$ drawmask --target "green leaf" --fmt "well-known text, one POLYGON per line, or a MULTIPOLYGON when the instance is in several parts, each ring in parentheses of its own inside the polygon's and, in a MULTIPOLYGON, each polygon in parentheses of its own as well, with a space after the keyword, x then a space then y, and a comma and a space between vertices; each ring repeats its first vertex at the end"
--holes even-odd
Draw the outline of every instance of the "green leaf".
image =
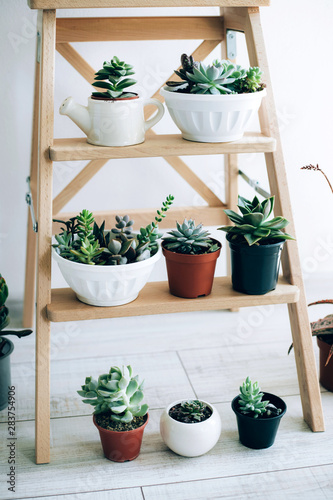
POLYGON ((123 390, 124 389, 127 387, 128 381, 125 377, 122 377, 118 383, 118 385, 119 389, 123 390))
POLYGON ((265 222, 263 227, 267 227, 273 229, 282 229, 286 227, 289 223, 289 221, 282 217, 275 217, 275 218, 265 222))
POLYGON ((226 209, 224 211, 231 221, 239 225, 239 224, 243 224, 243 217, 242 217, 232 210, 226 209))
POLYGON ((138 382, 136 380, 132 379, 128 385, 128 386, 126 390, 126 395, 129 397, 131 397, 135 392, 138 388, 138 382))
POLYGON ((244 238, 245 238, 249 245, 250 246, 251 246, 256 243, 261 239, 260 237, 256 237, 252 234, 246 233, 248 234, 244 234, 244 238))
POLYGON ((142 405, 140 410, 137 412, 136 412, 135 416, 142 416, 146 415, 146 412, 147 414, 149 408, 147 404, 143 404, 145 405, 142 405))
POLYGON ((127 407, 126 405, 117 406, 112 406, 112 402, 111 404, 110 402, 109 407, 113 413, 117 414, 124 413, 122 412, 126 411, 127 407))
POLYGON ((255 213, 253 213, 247 214, 243 216, 243 219, 245 223, 256 227, 259 227, 262 222, 264 218, 263 214, 259 212, 255 213))
POLYGON ((138 390, 134 394, 130 399, 130 404, 132 405, 136 405, 140 403, 143 400, 144 396, 143 392, 138 390))
POLYGON ((113 87, 112 86, 110 83, 102 81, 98 81, 91 84, 95 87, 101 88, 108 89, 112 90, 113 87))

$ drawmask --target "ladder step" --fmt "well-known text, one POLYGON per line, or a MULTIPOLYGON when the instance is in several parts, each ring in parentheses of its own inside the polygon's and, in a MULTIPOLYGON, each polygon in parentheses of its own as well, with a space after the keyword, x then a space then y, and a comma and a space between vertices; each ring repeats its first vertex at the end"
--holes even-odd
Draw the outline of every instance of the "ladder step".
POLYGON ((50 148, 50 159, 53 161, 68 161, 102 159, 141 158, 154 157, 185 156, 202 155, 228 154, 249 153, 265 153, 274 152, 276 148, 276 140, 260 133, 247 132, 241 140, 225 143, 204 143, 187 141, 182 139, 181 135, 176 134, 156 135, 151 135, 147 134, 145 142, 137 145, 121 147, 113 147, 95 146, 87 143, 85 138, 54 139, 54 143, 50 148))
POLYGON ((275 290, 264 295, 246 295, 233 290, 229 277, 217 277, 214 281, 212 293, 208 296, 195 299, 183 299, 169 294, 168 282, 150 282, 143 289, 136 300, 128 304, 112 307, 98 307, 86 305, 78 300, 74 292, 70 288, 53 289, 51 303, 47 307, 47 316, 50 321, 57 322, 110 318, 183 312, 217 310, 253 306, 287 303, 296 303, 299 299, 299 288, 289 284, 285 278, 281 277, 275 290))

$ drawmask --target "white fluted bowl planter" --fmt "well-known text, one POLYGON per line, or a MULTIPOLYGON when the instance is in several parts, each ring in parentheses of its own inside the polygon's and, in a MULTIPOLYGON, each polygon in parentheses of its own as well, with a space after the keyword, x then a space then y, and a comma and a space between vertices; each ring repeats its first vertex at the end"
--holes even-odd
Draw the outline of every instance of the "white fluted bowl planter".
POLYGON ((87 304, 95 306, 116 306, 126 304, 135 300, 140 292, 147 282, 155 264, 161 258, 161 248, 159 244, 158 250, 155 255, 141 262, 137 262, 123 265, 111 266, 100 266, 83 264, 70 261, 62 257, 56 252, 55 248, 52 249, 53 257, 57 263, 62 274, 67 283, 76 294, 78 299, 87 304))
POLYGON ((243 137, 244 132, 261 105, 262 98, 267 94, 265 89, 254 93, 215 95, 189 94, 179 93, 169 90, 166 86, 161 89, 160 94, 164 97, 166 105, 173 120, 182 133, 184 139, 197 142, 227 142, 239 140, 243 137))
POLYGON ((172 402, 163 412, 160 421, 160 433, 165 444, 174 452, 182 456, 189 457, 194 457, 202 455, 208 452, 215 446, 219 439, 221 432, 221 419, 217 409, 206 401, 200 400, 208 406, 212 411, 212 415, 205 421, 196 423, 186 423, 180 422, 170 417, 169 410, 174 406, 183 401, 183 400, 172 402))

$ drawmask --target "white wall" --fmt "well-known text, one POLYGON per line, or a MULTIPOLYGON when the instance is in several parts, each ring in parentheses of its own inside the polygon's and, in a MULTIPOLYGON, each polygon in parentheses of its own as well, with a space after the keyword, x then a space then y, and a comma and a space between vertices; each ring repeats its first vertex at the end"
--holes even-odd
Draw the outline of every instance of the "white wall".
MULTIPOLYGON (((329 0, 292 0, 272 0, 272 7, 262 9, 262 20, 280 124, 285 158, 303 268, 306 279, 315 273, 324 272, 333 274, 333 228, 331 216, 333 199, 321 173, 300 171, 300 166, 317 162, 333 180, 333 164, 331 156, 333 100, 332 89, 333 75, 331 49, 333 45, 333 2, 329 0)), ((28 8, 25 0, 0 1, 2 90, 0 103, 2 164, 1 169, 0 271, 8 281, 12 298, 22 298, 24 281, 27 208, 25 202, 26 180, 29 170, 33 96, 36 13, 28 8)), ((93 210, 144 207, 157 207, 166 194, 174 193, 177 206, 203 202, 195 194, 162 159, 141 159, 137 160, 118 160, 111 162, 64 208, 68 211, 80 211, 83 207, 93 210)), ((135 65, 136 75, 143 93, 149 94, 177 67, 180 53, 193 50, 197 42, 186 41, 181 44, 177 42, 104 43, 74 44, 76 48, 97 70, 105 60, 117 55, 135 65)), ((58 114, 58 108, 64 98, 71 95, 83 105, 90 92, 90 87, 58 53, 56 57, 55 137, 81 136, 81 132, 69 119, 58 114)), ((194 158, 187 160, 193 169, 222 197, 223 191, 223 173, 217 157, 194 158)), ((55 196, 78 172, 84 161, 54 165, 54 192, 55 196)), ((243 155, 241 162, 242 169, 268 187, 262 155, 243 155)), ((187 9, 149 9, 144 15, 187 15, 187 9)), ((154 129, 159 132, 176 130, 168 116, 154 129)), ((66 12, 58 11, 60 16, 98 15, 102 12, 76 11, 66 12)), ((144 14, 133 9, 118 9, 112 14, 117 16, 144 14)), ((252 191, 240 180, 240 190, 243 195, 251 197, 252 191)), ((164 279, 164 268, 161 263, 153 279, 164 279)), ((240 61, 246 63, 241 41, 239 45, 240 61)), ((63 286, 57 272, 54 278, 54 286, 63 286)), ((201 10, 206 14, 215 14, 216 8, 201 10)), ((110 15, 110 11, 103 9, 103 15, 110 15)), ((223 260, 218 271, 223 273, 223 260)))

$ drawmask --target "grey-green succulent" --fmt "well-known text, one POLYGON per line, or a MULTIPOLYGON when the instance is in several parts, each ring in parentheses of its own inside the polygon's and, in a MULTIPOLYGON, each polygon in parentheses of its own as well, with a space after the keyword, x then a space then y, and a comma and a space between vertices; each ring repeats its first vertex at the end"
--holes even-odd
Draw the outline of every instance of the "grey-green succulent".
POLYGON ((184 53, 181 57, 182 67, 174 72, 181 78, 181 81, 168 81, 167 84, 170 90, 183 93, 206 94, 214 94, 212 95, 222 94, 252 93, 262 89, 264 85, 261 81, 262 73, 260 69, 256 67, 246 69, 228 60, 215 60, 212 64, 207 66, 202 62, 195 62, 192 56, 188 56, 184 53))
POLYGON ((258 418, 258 416, 263 414, 266 412, 266 408, 270 401, 262 401, 263 394, 257 382, 252 383, 252 382, 248 376, 245 381, 240 387, 239 404, 239 408, 242 414, 249 414, 255 418, 258 418))
POLYGON ((96 223, 92 213, 85 209, 76 217, 72 218, 68 221, 54 220, 65 225, 61 233, 55 236, 56 242, 53 246, 62 258, 76 262, 92 265, 121 265, 145 260, 154 255, 158 250, 158 239, 163 235, 159 233, 158 223, 162 221, 175 198, 170 194, 163 203, 153 222, 145 227, 141 227, 138 234, 132 232, 133 221, 126 215, 122 217, 117 215, 115 227, 109 231, 105 231, 105 220, 100 226, 96 223))
POLYGON ((190 254, 201 254, 215 252, 220 248, 220 245, 212 240, 208 231, 203 229, 203 225, 200 223, 197 227, 194 220, 185 218, 182 224, 177 223, 177 230, 173 230, 167 233, 167 236, 162 237, 164 248, 177 253, 190 254))
POLYGON ((285 218, 278 216, 268 220, 274 208, 274 196, 266 199, 261 202, 256 196, 250 201, 240 196, 238 198, 238 205, 241 215, 229 209, 224 211, 229 218, 235 225, 233 226, 225 226, 218 229, 228 233, 231 241, 240 242, 246 241, 249 246, 267 244, 287 240, 295 240, 292 236, 282 231, 289 223, 285 218))
POLYGON ((136 94, 129 92, 124 92, 127 88, 137 83, 137 81, 127 77, 134 74, 133 68, 134 67, 118 59, 115 55, 109 62, 105 61, 103 64, 103 68, 98 71, 95 75, 95 81, 92 85, 98 88, 106 89, 106 92, 94 92, 91 94, 95 97, 103 97, 109 99, 122 99, 135 96, 136 94))
POLYGON ((97 381, 92 377, 87 377, 84 384, 78 392, 79 395, 84 398, 83 403, 92 405, 94 408, 94 414, 109 413, 112 420, 117 422, 128 423, 132 421, 134 417, 145 416, 148 410, 148 404, 141 404, 144 397, 143 390, 143 382, 139 382, 139 375, 132 377, 132 367, 129 365, 120 367, 112 366, 108 374, 101 374, 97 381))

